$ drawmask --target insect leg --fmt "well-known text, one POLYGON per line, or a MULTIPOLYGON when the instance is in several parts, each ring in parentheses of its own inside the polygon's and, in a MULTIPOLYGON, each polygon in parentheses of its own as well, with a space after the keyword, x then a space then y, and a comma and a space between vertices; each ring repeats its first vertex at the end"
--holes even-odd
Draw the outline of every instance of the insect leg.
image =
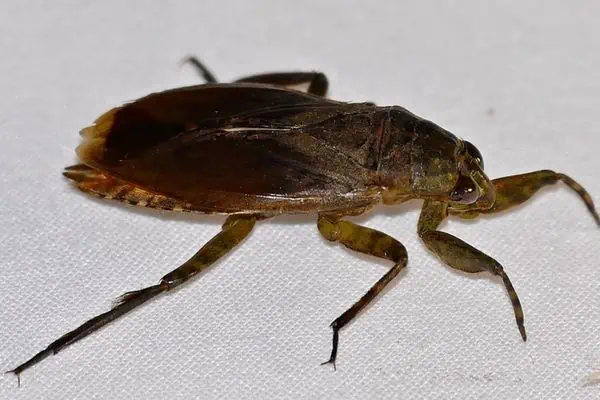
POLYGON ((491 182, 495 185, 496 199, 493 207, 487 210, 462 211, 458 210, 449 210, 450 214, 456 215, 463 218, 473 218, 481 214, 485 214, 499 212, 520 204, 528 200, 540 189, 545 186, 552 185, 558 182, 563 182, 579 195, 598 224, 600 226, 600 218, 596 210, 591 197, 585 189, 574 180, 566 175, 549 170, 542 170, 533 172, 496 179, 491 182))
POLYGON ((332 363, 335 369, 339 337, 339 331, 348 323, 381 292, 388 283, 406 266, 408 259, 406 249, 400 242, 384 233, 373 229, 357 225, 351 222, 339 220, 335 217, 319 215, 318 222, 318 228, 321 235, 330 241, 336 241, 353 250, 393 261, 395 265, 367 291, 360 299, 341 315, 332 322, 331 326, 333 330, 333 346, 329 360, 324 363, 332 363))
POLYGON ((65 334, 27 361, 10 371, 18 376, 25 370, 41 361, 51 354, 55 354, 70 345, 82 339, 114 320, 158 295, 180 285, 212 264, 231 250, 245 238, 251 232, 257 217, 249 216, 230 216, 225 222, 221 231, 206 244, 193 256, 181 266, 164 276, 157 285, 126 293, 119 297, 111 310, 95 317, 87 321, 74 330, 65 334))
MULTIPOLYGON (((246 83, 257 83, 292 88, 299 85, 308 84, 307 93, 313 94, 319 96, 325 96, 328 89, 328 80, 325 74, 318 72, 281 72, 277 73, 272 73, 252 75, 238 79, 233 82, 246 83)), ((192 64, 207 83, 218 83, 216 78, 205 65, 194 56, 190 56, 182 61, 182 63, 188 63, 192 64)))
POLYGON ((467 273, 488 272, 501 277, 511 300, 517 325, 524 342, 527 338, 522 307, 516 292, 502 266, 497 261, 461 240, 447 233, 436 230, 439 225, 447 215, 447 203, 427 200, 424 204, 418 223, 418 233, 430 251, 437 255, 446 264, 453 268, 467 273))
POLYGON ((198 72, 207 83, 216 83, 218 82, 216 78, 208 69, 208 68, 195 57, 193 55, 182 60, 182 64, 185 63, 190 63, 196 68, 198 72))
POLYGON ((273 73, 254 75, 242 78, 235 81, 236 82, 256 83, 267 84, 277 86, 293 88, 300 85, 309 84, 307 91, 307 93, 319 96, 325 96, 328 89, 328 80, 325 74, 318 72, 281 72, 277 73, 273 73))

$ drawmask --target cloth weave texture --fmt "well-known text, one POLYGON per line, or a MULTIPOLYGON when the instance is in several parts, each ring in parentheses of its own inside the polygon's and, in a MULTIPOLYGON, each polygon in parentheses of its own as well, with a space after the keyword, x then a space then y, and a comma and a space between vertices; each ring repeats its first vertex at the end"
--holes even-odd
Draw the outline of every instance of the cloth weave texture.
MULTIPOLYGON (((548 168, 572 175, 600 202, 598 107, 600 100, 600 9, 597 1, 461 1, 366 2, 362 1, 176 1, 26 2, 14 0, 0 5, 0 272, 0 367, 9 370, 91 316, 106 311, 117 295, 152 284, 189 257, 218 231, 224 217, 167 214, 123 206, 81 194, 59 175, 63 167, 74 163, 79 130, 112 107, 155 91, 202 82, 190 66, 177 66, 186 55, 196 54, 224 81, 254 73, 277 70, 319 70, 328 74, 333 99, 401 105, 474 143, 482 151, 490 178, 548 168)), ((600 385, 585 385, 584 376, 600 368, 600 231, 577 196, 558 184, 516 210, 468 222, 451 219, 442 227, 503 263, 523 303, 529 341, 522 343, 502 281, 483 274, 471 276, 451 270, 427 252, 415 234, 420 202, 377 208, 369 215, 353 219, 394 236, 407 247, 409 266, 370 308, 341 332, 337 371, 321 365, 331 350, 331 323, 389 269, 389 263, 354 254, 319 237, 315 216, 292 216, 261 222, 240 248, 184 287, 149 304, 24 373, 20 390, 13 375, 0 375, 0 399, 372 399, 592 399, 600 397, 600 385)))

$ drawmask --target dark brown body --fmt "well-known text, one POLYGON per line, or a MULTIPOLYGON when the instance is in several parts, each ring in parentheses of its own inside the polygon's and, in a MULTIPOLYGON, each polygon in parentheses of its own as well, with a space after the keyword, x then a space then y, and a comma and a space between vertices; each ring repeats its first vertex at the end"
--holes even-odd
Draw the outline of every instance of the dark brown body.
MULTIPOLYGON (((343 103, 296 91, 247 83, 194 86, 153 94, 104 114, 95 125, 82 131, 84 140, 78 151, 81 162, 96 170, 81 187, 107 197, 117 198, 131 196, 130 203, 165 209, 179 209, 211 213, 275 215, 285 213, 321 212, 367 206, 380 201, 389 189, 394 188, 394 195, 404 198, 420 197, 414 177, 423 169, 424 152, 432 151, 432 141, 446 147, 439 150, 454 157, 461 143, 455 136, 399 107, 378 107, 369 103, 355 104, 343 103), (135 188, 139 195, 130 195, 135 188)), ((435 171, 438 177, 451 170, 456 165, 447 165, 445 171, 435 171)), ((444 190, 450 190, 455 184, 453 175, 444 190)))
POLYGON ((272 73, 250 76, 230 84, 217 84, 213 75, 197 60, 190 59, 209 84, 171 90, 150 95, 105 113, 92 126, 82 130, 83 141, 77 150, 81 163, 65 169, 64 174, 86 192, 136 205, 167 210, 230 214, 219 233, 186 262, 161 278, 158 284, 123 294, 110 310, 91 319, 64 335, 11 371, 17 375, 46 357, 59 351, 151 299, 186 282, 233 249, 250 234, 257 221, 284 213, 316 213, 319 233, 327 240, 339 243, 352 250, 391 261, 394 265, 359 300, 332 322, 333 346, 328 362, 335 365, 340 330, 371 302, 408 263, 407 251, 399 241, 382 232, 344 220, 344 216, 361 214, 378 202, 389 204, 415 199, 425 200, 417 228, 419 235, 429 250, 451 267, 467 273, 487 272, 501 278, 511 300, 517 325, 523 341, 527 338, 522 307, 516 292, 500 263, 456 237, 438 229, 442 221, 450 215, 466 218, 505 210, 527 200, 542 187, 561 181, 579 194, 599 225, 600 220, 590 196, 578 183, 564 174, 543 170, 491 180, 484 173, 483 158, 475 146, 400 107, 378 107, 370 103, 349 104, 326 99, 327 79, 321 72, 272 73), (302 83, 309 83, 308 94, 287 88, 302 83))

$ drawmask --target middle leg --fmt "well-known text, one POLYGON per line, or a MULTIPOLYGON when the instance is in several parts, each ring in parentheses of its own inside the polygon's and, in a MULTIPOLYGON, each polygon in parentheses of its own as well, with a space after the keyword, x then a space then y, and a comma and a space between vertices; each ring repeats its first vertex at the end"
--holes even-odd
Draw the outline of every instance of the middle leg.
POLYGON ((408 260, 406 249, 400 242, 385 233, 369 228, 358 225, 348 221, 339 220, 337 216, 331 216, 320 214, 318 218, 318 229, 322 236, 329 241, 339 242, 348 248, 366 254, 392 261, 395 265, 381 278, 353 305, 330 324, 333 330, 333 346, 329 360, 322 364, 332 363, 335 369, 339 338, 339 331, 347 324, 377 296, 393 278, 397 276, 406 265, 408 260))

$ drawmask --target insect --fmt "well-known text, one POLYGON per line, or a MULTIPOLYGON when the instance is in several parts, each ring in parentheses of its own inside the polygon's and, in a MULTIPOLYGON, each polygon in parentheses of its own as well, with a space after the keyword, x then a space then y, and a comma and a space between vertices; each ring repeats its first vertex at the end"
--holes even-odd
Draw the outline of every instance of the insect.
POLYGON ((437 229, 447 216, 466 218, 499 212, 527 201, 542 187, 562 181, 580 196, 599 225, 600 220, 591 198, 582 186, 566 175, 548 169, 491 180, 485 175, 482 155, 474 145, 398 106, 381 107, 371 103, 347 103, 327 99, 328 79, 320 72, 297 72, 254 75, 229 83, 219 83, 206 67, 194 58, 188 59, 206 80, 205 84, 155 93, 108 111, 81 132, 82 141, 77 150, 80 163, 66 168, 64 173, 80 190, 105 198, 156 209, 229 215, 220 232, 185 263, 164 276, 158 284, 123 294, 110 310, 89 320, 56 340, 27 361, 10 371, 17 376, 49 355, 56 353, 153 298, 183 284, 235 248, 252 231, 256 222, 283 214, 304 213, 316 214, 318 231, 327 240, 341 244, 354 251, 389 260, 393 266, 359 300, 331 323, 333 334, 331 355, 327 361, 335 367, 340 330, 362 311, 407 264, 407 251, 399 241, 382 232, 347 221, 344 217, 362 214, 378 203, 391 205, 414 199, 424 200, 417 231, 428 249, 452 268, 469 273, 487 272, 501 277, 512 303, 517 326, 523 341, 527 338, 520 301, 503 266, 494 259, 454 236, 437 229), (307 92, 292 89, 299 84, 308 84, 307 92))

